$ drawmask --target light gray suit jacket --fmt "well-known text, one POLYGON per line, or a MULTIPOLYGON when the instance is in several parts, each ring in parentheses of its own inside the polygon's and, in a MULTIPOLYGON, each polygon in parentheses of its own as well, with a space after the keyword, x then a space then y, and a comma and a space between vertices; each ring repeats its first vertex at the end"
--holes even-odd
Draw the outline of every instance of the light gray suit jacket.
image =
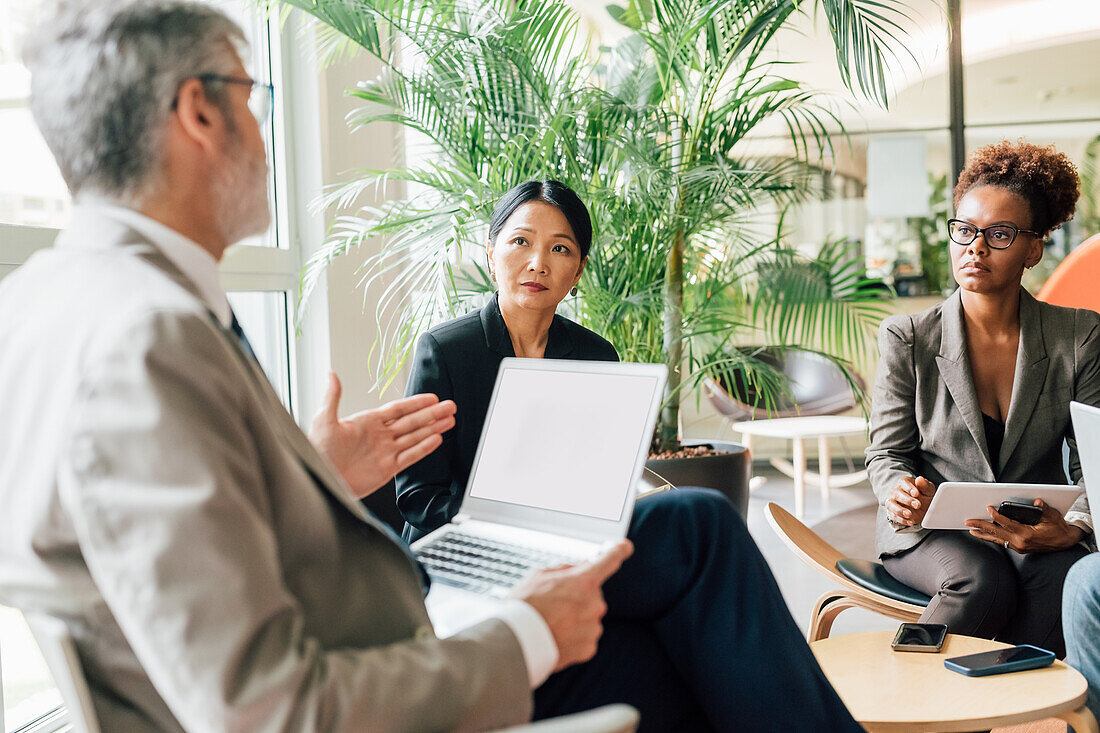
POLYGON ((410 557, 354 499, 335 469, 318 453, 281 405, 262 373, 204 306, 190 284, 147 240, 113 220, 91 211, 74 220, 52 250, 38 253, 0 285, 0 602, 63 618, 74 634, 104 731, 285 731, 430 731, 495 727, 526 721, 532 709, 527 673, 519 643, 502 620, 488 621, 455 638, 436 639, 424 607, 420 577, 410 557))
MULTIPOLYGON (((888 521, 884 506, 890 491, 904 476, 923 476, 937 486, 942 482, 990 482, 1067 483, 1062 461, 1062 440, 1068 441, 1070 480, 1081 485, 1081 469, 1069 416, 1070 400, 1100 405, 1100 315, 1092 311, 1059 307, 1039 302, 1021 288, 1020 313, 1021 333, 1010 407, 998 467, 991 466, 980 408, 976 396, 967 352, 961 300, 959 290, 941 304, 915 315, 895 315, 882 322, 879 334, 880 359, 872 397, 871 443, 866 452, 870 481, 880 504, 877 519, 876 542, 879 555, 895 554, 916 545, 928 531, 918 527, 896 530, 888 521)), ((1089 512, 1084 491, 1070 512, 1089 512)))

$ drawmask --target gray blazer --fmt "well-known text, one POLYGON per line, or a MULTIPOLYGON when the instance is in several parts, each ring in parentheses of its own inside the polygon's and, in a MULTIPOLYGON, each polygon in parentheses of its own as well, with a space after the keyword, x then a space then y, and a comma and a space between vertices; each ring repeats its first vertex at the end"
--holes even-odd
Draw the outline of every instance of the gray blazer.
POLYGON ((389 532, 363 510, 336 471, 311 445, 237 341, 217 324, 188 281, 143 237, 100 213, 80 211, 52 249, 37 254, 0 284, 0 574, 0 603, 58 616, 68 622, 86 672, 104 731, 434 731, 499 727, 527 720, 532 704, 523 652, 503 621, 491 620, 449 640, 436 638, 425 610, 419 572, 389 532))
POLYGON ((896 530, 888 521, 884 505, 892 488, 905 476, 923 476, 936 485, 946 481, 989 482, 1067 483, 1062 460, 1062 440, 1068 441, 1070 480, 1082 486, 1082 494, 1069 513, 1087 513, 1080 464, 1068 414, 1070 400, 1100 405, 1100 315, 1090 310, 1058 307, 1039 302, 1021 288, 1020 314, 1021 333, 1010 407, 996 473, 991 463, 967 354, 961 298, 958 291, 941 304, 915 315, 895 315, 883 321, 879 333, 880 360, 873 390, 870 445, 865 454, 871 483, 880 504, 877 517, 876 544, 880 556, 895 554, 916 545, 928 531, 918 527, 896 530))

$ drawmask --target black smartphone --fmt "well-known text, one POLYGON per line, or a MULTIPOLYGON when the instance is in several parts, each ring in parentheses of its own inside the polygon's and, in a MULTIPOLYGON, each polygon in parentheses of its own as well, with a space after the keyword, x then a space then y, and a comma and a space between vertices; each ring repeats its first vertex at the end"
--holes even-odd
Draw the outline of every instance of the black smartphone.
POLYGON ((997 511, 1005 517, 1021 524, 1032 526, 1038 524, 1042 516, 1042 508, 1024 500, 1006 500, 1001 502, 997 511))
POLYGON ((899 628, 891 644, 892 649, 896 651, 929 652, 938 652, 944 643, 947 632, 947 626, 943 624, 902 623, 899 628))
POLYGON ((946 668, 970 676, 983 676, 1038 668, 1048 666, 1054 662, 1056 656, 1053 652, 1030 645, 1019 645, 1019 646, 945 659, 944 664, 946 668))

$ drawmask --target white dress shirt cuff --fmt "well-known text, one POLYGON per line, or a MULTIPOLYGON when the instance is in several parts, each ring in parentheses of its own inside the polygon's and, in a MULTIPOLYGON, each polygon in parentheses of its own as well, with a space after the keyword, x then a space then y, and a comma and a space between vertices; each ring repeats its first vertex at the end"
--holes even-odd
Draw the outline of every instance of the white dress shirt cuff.
POLYGON ((527 603, 516 599, 509 599, 504 601, 494 615, 508 625, 518 640, 524 657, 532 690, 541 685, 549 676, 558 662, 559 656, 557 645, 548 626, 539 613, 527 603))
POLYGON ((1077 511, 1070 511, 1065 515, 1064 519, 1066 523, 1080 528, 1088 534, 1091 534, 1093 531, 1091 515, 1089 513, 1077 511))

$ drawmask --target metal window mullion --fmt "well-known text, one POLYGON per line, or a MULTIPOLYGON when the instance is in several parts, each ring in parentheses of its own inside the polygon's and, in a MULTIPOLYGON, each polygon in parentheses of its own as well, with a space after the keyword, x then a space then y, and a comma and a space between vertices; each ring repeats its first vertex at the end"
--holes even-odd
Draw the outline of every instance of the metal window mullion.
POLYGON ((298 282, 297 274, 281 273, 241 272, 222 272, 222 283, 226 292, 291 292, 296 290, 298 282))
POLYGON ((288 291, 288 315, 291 329, 301 329, 289 338, 293 402, 298 422, 320 409, 320 393, 331 365, 330 322, 324 278, 314 292, 303 323, 295 323, 298 304, 298 273, 325 238, 324 217, 308 213, 310 202, 323 185, 321 162, 323 158, 320 104, 319 72, 315 49, 315 33, 301 11, 293 9, 282 25, 277 17, 271 18, 271 53, 272 71, 281 80, 276 100, 275 131, 282 131, 282 145, 274 152, 276 177, 282 208, 277 214, 282 238, 294 260, 295 284, 288 291))
POLYGON ((949 93, 948 97, 949 111, 949 128, 951 139, 952 179, 952 188, 957 182, 965 165, 966 153, 965 127, 964 66, 962 50, 962 0, 947 0, 949 46, 948 71, 949 93))
POLYGON ((273 247, 253 246, 237 246, 229 249, 223 257, 220 267, 223 272, 241 272, 288 273, 298 271, 297 258, 289 251, 273 247))

